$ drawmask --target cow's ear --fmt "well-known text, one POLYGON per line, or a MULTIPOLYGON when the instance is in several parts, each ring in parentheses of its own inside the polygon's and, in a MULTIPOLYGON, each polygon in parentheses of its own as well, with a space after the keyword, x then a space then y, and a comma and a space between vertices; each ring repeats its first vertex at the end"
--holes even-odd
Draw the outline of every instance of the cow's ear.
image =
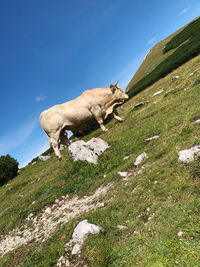
POLYGON ((113 86, 111 88, 112 93, 114 94, 116 90, 116 88, 117 87, 113 86))
POLYGON ((110 86, 111 89, 114 87, 111 83, 110 86))

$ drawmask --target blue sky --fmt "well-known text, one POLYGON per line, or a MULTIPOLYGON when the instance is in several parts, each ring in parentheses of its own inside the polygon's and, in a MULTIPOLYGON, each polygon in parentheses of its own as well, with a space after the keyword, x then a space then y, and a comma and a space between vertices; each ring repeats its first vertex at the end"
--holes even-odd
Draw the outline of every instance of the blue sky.
POLYGON ((147 53, 152 46, 195 18, 200 15, 200 0, 163 1, 151 0, 76 0, 72 1, 66 0, 1 0, 0 5, 0 113, 0 156, 8 154, 17 159, 21 166, 25 165, 38 155, 49 147, 48 141, 40 126, 38 118, 42 111, 56 104, 66 102, 80 95, 83 90, 99 87, 107 87, 118 79, 120 87, 125 88, 147 53))

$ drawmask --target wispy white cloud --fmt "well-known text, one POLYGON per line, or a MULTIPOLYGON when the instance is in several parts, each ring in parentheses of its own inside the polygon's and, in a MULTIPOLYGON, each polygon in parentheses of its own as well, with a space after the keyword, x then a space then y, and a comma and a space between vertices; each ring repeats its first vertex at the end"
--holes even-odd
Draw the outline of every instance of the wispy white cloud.
POLYGON ((46 96, 37 96, 35 99, 36 102, 38 102, 42 101, 46 99, 46 96))
POLYGON ((34 131, 38 124, 38 120, 36 119, 32 119, 31 121, 29 120, 27 121, 16 129, 15 128, 12 132, 8 132, 7 134, 0 138, 0 152, 1 156, 3 154, 10 153, 10 151, 14 150, 14 149, 25 141, 31 134, 34 131))
POLYGON ((153 43, 156 39, 156 36, 152 37, 147 43, 149 45, 153 43))
POLYGON ((190 7, 189 6, 185 8, 179 12, 179 16, 184 14, 189 11, 190 7))

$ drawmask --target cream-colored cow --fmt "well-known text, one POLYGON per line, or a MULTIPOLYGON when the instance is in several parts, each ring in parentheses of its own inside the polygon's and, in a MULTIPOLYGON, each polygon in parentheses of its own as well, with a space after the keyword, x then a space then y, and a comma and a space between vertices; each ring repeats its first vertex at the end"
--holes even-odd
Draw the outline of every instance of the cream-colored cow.
POLYGON ((81 126, 88 121, 92 119, 96 119, 100 126, 105 133, 107 130, 103 123, 103 121, 108 115, 112 113, 115 119, 119 121, 123 121, 123 119, 116 115, 113 111, 114 106, 122 103, 129 98, 128 95, 123 92, 121 88, 117 87, 117 81, 114 85, 110 85, 110 88, 97 88, 85 91, 81 95, 75 99, 71 101, 58 105, 56 105, 42 112, 40 116, 40 123, 43 129, 47 135, 49 139, 50 145, 53 149, 58 159, 61 160, 62 158, 60 152, 58 148, 58 141, 60 140, 61 143, 67 145, 69 144, 69 139, 68 141, 66 130, 76 131, 80 131, 81 126))

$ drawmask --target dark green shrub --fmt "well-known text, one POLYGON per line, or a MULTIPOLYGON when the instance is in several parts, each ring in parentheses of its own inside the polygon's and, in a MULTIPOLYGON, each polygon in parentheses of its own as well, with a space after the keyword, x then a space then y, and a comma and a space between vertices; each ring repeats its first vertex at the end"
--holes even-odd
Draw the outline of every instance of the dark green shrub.
POLYGON ((18 167, 19 163, 13 158, 9 155, 5 155, 7 156, 1 156, 0 159, 0 186, 4 185, 6 182, 12 179, 16 176, 18 171, 18 167))

